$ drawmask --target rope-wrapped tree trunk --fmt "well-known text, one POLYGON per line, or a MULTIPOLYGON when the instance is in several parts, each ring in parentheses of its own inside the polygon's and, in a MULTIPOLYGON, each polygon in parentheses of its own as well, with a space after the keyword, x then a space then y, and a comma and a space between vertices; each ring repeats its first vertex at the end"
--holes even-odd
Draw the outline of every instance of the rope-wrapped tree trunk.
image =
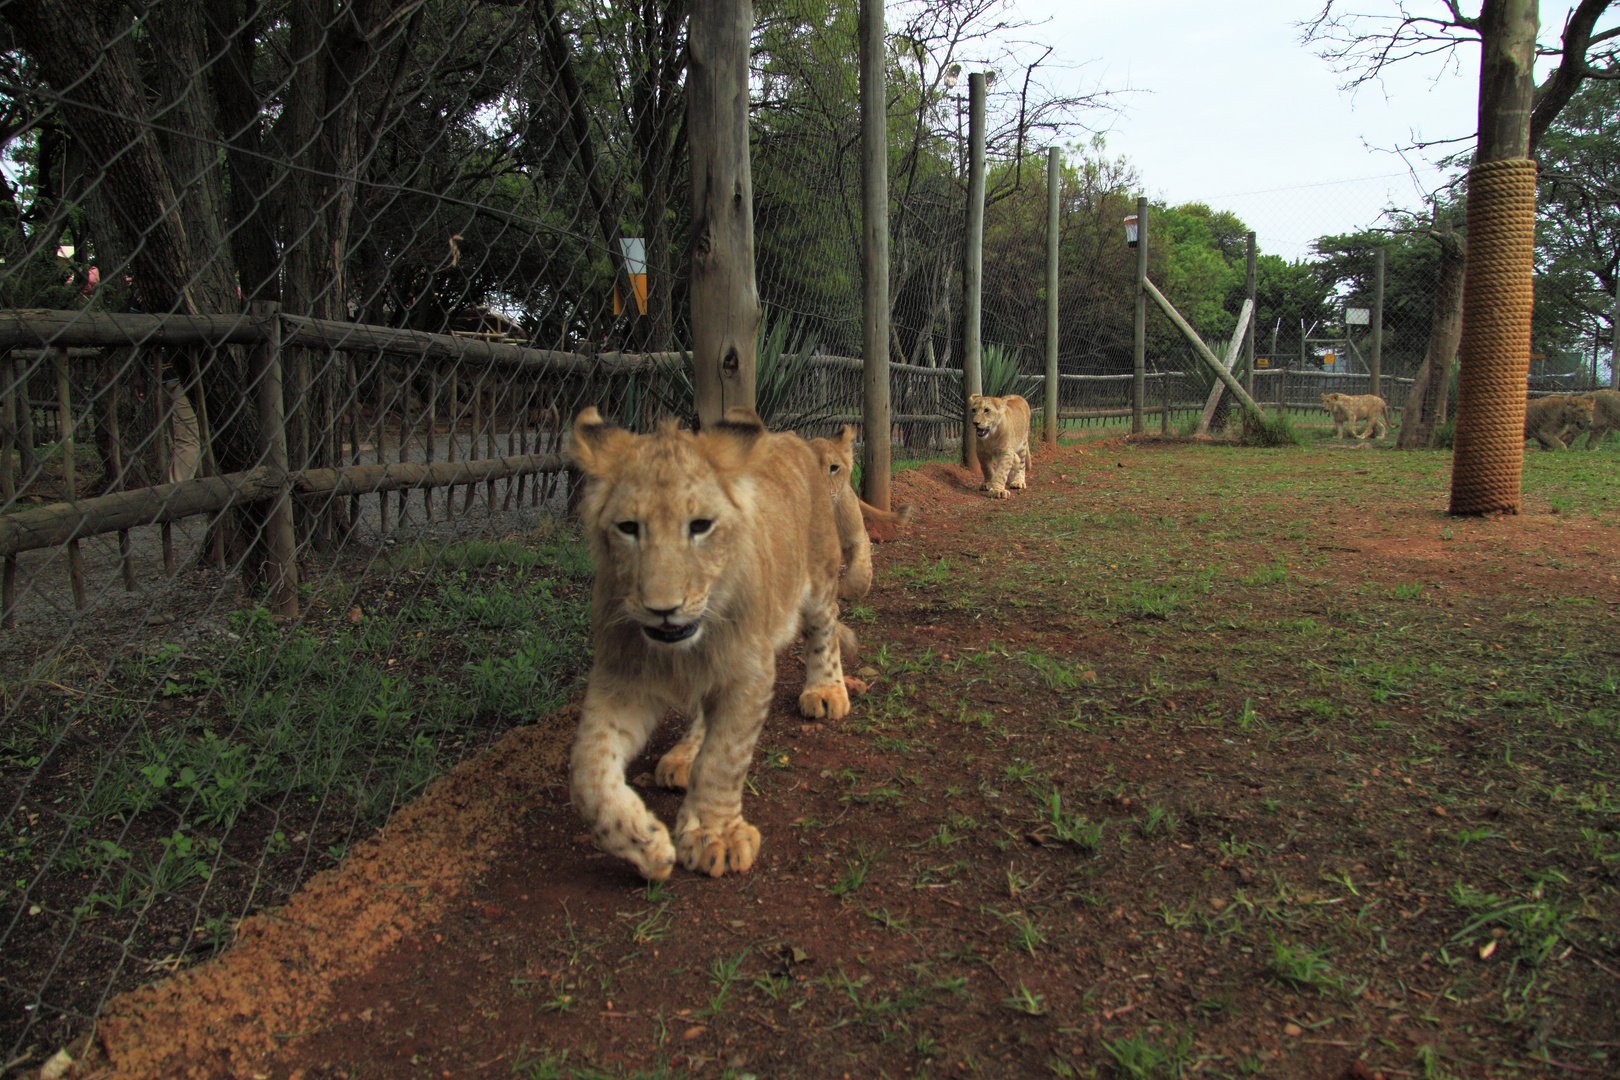
POLYGON ((1531 112, 1535 91, 1533 67, 1538 16, 1536 0, 1485 0, 1479 19, 1481 42, 1478 147, 1469 175, 1467 222, 1468 260, 1464 286, 1458 406, 1450 508, 1453 514, 1518 513, 1520 501, 1533 293, 1536 165, 1529 157, 1531 112))

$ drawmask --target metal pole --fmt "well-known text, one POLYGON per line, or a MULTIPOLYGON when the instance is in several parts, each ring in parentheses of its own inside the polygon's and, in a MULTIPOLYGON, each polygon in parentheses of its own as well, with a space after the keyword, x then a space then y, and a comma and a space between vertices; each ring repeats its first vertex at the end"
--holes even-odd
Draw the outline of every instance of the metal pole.
POLYGON ((886 511, 890 508, 891 421, 890 416, 889 343, 890 326, 889 293, 888 156, 884 0, 861 0, 859 13, 863 223, 863 417, 864 435, 863 484, 866 502, 886 511))
POLYGON ((1256 232, 1250 231, 1246 238, 1246 296, 1250 302, 1252 314, 1245 337, 1243 357, 1245 368, 1245 387, 1252 399, 1254 395, 1255 349, 1256 328, 1258 321, 1258 311, 1256 303, 1257 291, 1257 255, 1256 232))
POLYGON ((1059 148, 1048 149, 1047 187, 1048 197, 1046 299, 1046 384, 1044 390, 1045 442, 1055 446, 1058 438, 1059 402, 1059 317, 1058 300, 1060 277, 1059 247, 1060 243, 1060 199, 1061 177, 1059 148))
POLYGON ((1138 238, 1136 278, 1136 303, 1133 344, 1132 425, 1132 434, 1144 431, 1145 384, 1145 331, 1147 296, 1145 287, 1148 265, 1148 199, 1144 196, 1137 199, 1138 238))
MULTIPOLYGON (((981 358, 981 321, 985 179, 985 82, 983 73, 970 73, 969 78, 969 162, 966 230, 963 259, 963 358, 964 401, 982 393, 981 358)), ((965 411, 963 424, 962 465, 971 466, 977 461, 975 432, 969 415, 965 411)))
POLYGON ((714 425, 731 406, 756 407, 756 336, 761 316, 755 276, 749 136, 749 50, 754 10, 750 0, 712 0, 692 6, 688 33, 686 99, 692 197, 691 316, 696 399, 700 425, 714 425))
POLYGON ((1383 316, 1385 285, 1385 250, 1381 247, 1375 251, 1374 290, 1371 318, 1371 341, 1369 365, 1370 394, 1382 397, 1381 382, 1381 359, 1383 339, 1383 316))

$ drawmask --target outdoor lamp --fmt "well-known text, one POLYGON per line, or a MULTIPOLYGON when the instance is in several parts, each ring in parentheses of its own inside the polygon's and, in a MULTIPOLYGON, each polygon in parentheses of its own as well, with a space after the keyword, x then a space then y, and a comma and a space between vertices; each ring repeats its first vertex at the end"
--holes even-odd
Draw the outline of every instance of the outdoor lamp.
POLYGON ((946 70, 944 82, 947 90, 953 89, 959 80, 962 69, 961 63, 951 64, 946 70))
POLYGON ((1137 214, 1129 214, 1124 219, 1124 223, 1128 247, 1134 248, 1138 246, 1139 238, 1139 219, 1137 214))

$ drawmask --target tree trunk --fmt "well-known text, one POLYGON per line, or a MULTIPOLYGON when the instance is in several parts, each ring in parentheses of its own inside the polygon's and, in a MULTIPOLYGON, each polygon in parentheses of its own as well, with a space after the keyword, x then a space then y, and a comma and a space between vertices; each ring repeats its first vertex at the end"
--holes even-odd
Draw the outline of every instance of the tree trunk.
POLYGON ((1449 220, 1439 222, 1431 234, 1439 244, 1441 253, 1429 340, 1425 357, 1409 393, 1396 443, 1399 449, 1426 449, 1432 446, 1436 429, 1445 422, 1451 372, 1461 335, 1463 285, 1466 249, 1464 241, 1449 220))

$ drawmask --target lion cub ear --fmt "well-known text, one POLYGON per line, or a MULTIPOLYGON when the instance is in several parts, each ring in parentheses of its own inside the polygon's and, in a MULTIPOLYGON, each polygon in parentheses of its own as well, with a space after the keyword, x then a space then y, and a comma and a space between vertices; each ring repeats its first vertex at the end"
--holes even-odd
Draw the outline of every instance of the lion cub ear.
POLYGON ((851 451, 855 437, 854 428, 850 425, 844 425, 838 435, 830 441, 840 455, 846 455, 851 451))
POLYGON ((628 432, 605 421, 595 407, 587 407, 576 417, 569 449, 573 463, 590 475, 603 475, 623 454, 634 437, 628 432))
POLYGON ((970 395, 968 402, 970 406, 977 405, 984 399, 983 395, 970 395))
POLYGON ((739 469, 745 466, 753 451, 767 432, 764 423, 754 411, 738 406, 728 409, 720 421, 705 428, 699 435, 699 441, 708 457, 717 467, 739 469))

